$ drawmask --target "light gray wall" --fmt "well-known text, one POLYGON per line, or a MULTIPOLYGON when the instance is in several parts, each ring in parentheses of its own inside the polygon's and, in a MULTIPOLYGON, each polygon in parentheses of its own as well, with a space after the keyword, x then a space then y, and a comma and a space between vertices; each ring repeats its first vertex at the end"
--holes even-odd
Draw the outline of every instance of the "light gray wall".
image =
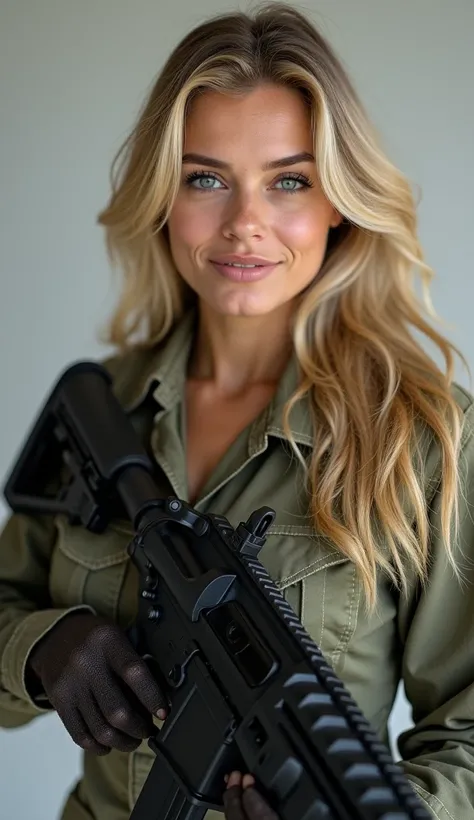
MULTIPOLYGON (((40 0, 0 0, 0 229, 1 233, 0 374, 2 397, 0 436, 0 476, 6 472, 26 429, 60 370, 73 359, 104 354, 94 338, 95 330, 105 318, 114 295, 101 235, 94 218, 108 196, 108 165, 170 48, 188 29, 209 13, 237 7, 229 0, 208 0, 195 4, 185 0, 40 0)), ((472 255, 474 166, 473 155, 474 1, 470 0, 309 0, 303 8, 316 12, 322 28, 342 54, 379 128, 392 157, 421 189, 420 229, 428 260, 439 274, 433 290, 435 305, 450 325, 451 336, 474 364, 473 310, 474 296, 472 255)), ((0 732, 0 816, 6 820, 30 817, 34 820, 54 820, 66 792, 79 771, 81 755, 54 716, 47 716, 20 730, 0 732)), ((406 704, 401 696, 391 720, 395 734, 410 722, 406 704)))

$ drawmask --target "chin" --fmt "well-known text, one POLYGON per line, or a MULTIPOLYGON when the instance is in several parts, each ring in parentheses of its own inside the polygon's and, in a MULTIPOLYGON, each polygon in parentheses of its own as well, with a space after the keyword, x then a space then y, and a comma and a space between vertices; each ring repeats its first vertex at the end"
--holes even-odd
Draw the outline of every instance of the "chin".
POLYGON ((219 301, 212 305, 215 311, 222 315, 240 317, 246 317, 250 318, 255 317, 264 316, 274 311, 279 305, 259 299, 243 298, 240 295, 240 298, 219 301))

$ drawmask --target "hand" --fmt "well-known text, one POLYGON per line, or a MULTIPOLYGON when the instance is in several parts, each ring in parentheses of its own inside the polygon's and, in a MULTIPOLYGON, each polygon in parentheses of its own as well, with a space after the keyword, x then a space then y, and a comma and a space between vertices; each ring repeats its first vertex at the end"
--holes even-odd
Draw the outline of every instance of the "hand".
POLYGON ((51 704, 55 709, 75 743, 82 748, 98 755, 106 755, 113 748, 130 753, 139 746, 142 740, 154 732, 152 713, 163 720, 166 715, 166 699, 146 664, 137 653, 122 629, 112 622, 91 613, 79 612, 67 615, 44 636, 33 649, 29 658, 29 672, 37 676, 51 704))
POLYGON ((233 772, 229 777, 227 781, 227 787, 223 797, 224 807, 224 811, 226 820, 278 820, 278 816, 254 787, 255 780, 251 775, 247 774, 243 776, 238 772, 233 772))

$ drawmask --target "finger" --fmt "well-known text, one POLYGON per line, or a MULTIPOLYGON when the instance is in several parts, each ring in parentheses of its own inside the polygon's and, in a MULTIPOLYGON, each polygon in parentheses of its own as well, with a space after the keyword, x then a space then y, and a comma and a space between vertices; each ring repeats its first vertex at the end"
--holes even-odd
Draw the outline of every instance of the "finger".
POLYGON ((234 786, 240 786, 242 781, 242 774, 238 771, 234 770, 228 777, 227 781, 227 788, 230 788, 234 786))
POLYGON ((242 798, 242 804, 246 814, 250 820, 278 820, 278 816, 255 788, 249 787, 243 791, 242 798))
POLYGON ((112 659, 112 665, 114 669, 119 676, 131 689, 148 712, 157 716, 159 719, 164 720, 168 712, 168 705, 166 697, 157 683, 145 662, 132 649, 130 653, 122 654, 120 658, 112 659))
POLYGON ((139 747, 141 740, 124 733, 110 724, 102 712, 92 693, 89 693, 87 700, 81 706, 81 711, 82 717, 88 729, 94 740, 104 747, 113 748, 125 752, 131 752, 139 747))
POLYGON ((248 820, 244 812, 242 805, 242 790, 240 785, 233 785, 226 789, 223 796, 224 812, 226 820, 248 820))
POLYGON ((255 779, 252 775, 248 774, 245 774, 242 781, 242 785, 243 789, 245 789, 254 785, 255 785, 255 779))
POLYGON ((64 713, 56 709, 58 715, 72 739, 80 748, 99 756, 103 756, 109 754, 111 749, 101 744, 93 737, 81 715, 78 709, 71 709, 64 713))
POLYGON ((123 681, 108 673, 101 683, 93 692, 100 710, 109 724, 130 737, 141 740, 150 736, 154 731, 153 721, 150 714, 141 704, 130 689, 125 693, 121 685, 125 686, 123 681))

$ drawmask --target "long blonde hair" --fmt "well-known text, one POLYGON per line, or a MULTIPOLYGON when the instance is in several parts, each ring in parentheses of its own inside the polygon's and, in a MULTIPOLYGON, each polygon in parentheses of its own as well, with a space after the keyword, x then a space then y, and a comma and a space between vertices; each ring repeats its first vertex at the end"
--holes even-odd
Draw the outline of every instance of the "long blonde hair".
POLYGON ((333 231, 320 273, 300 302, 294 324, 294 348, 304 377, 287 407, 284 432, 305 469, 313 525, 355 564, 370 608, 376 603, 377 566, 386 571, 395 585, 406 591, 409 571, 425 583, 429 564, 429 520, 415 430, 418 423, 426 424, 439 445, 443 477, 442 530, 449 559, 457 572, 453 549, 457 523, 457 462, 462 417, 451 390, 455 349, 430 323, 425 314, 433 315, 427 289, 432 276, 417 238, 415 206, 409 183, 382 152, 379 139, 343 67, 324 38, 301 12, 281 3, 269 3, 248 14, 237 12, 212 17, 189 33, 174 50, 158 76, 133 129, 115 156, 111 171, 112 197, 97 219, 106 229, 106 243, 112 264, 118 263, 123 273, 123 291, 108 327, 107 340, 122 350, 134 345, 153 346, 165 337, 194 298, 175 268, 169 251, 166 222, 179 186, 186 112, 195 94, 203 89, 240 94, 264 82, 288 85, 300 91, 311 110, 316 162, 324 194, 345 220, 333 231), (291 436, 290 408, 305 395, 309 399, 314 423, 314 447, 307 462, 291 436), (425 335, 437 348, 445 364, 444 373, 421 347, 413 332, 425 335), (415 295, 416 276, 424 287, 423 302, 415 295))

